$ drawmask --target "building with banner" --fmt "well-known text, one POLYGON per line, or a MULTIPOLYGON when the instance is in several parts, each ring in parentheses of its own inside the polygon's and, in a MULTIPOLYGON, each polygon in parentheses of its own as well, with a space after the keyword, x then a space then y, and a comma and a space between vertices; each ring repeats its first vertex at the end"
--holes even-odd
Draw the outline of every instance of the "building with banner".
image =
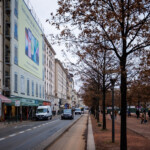
POLYGON ((3 42, 4 44, 3 49, 4 55, 3 53, 4 58, 3 69, 3 82, 3 95, 10 98, 12 103, 7 103, 3 106, 4 108, 4 118, 7 119, 17 118, 22 119, 28 119, 33 117, 35 113, 37 106, 47 104, 45 100, 44 74, 44 62, 43 58, 44 50, 44 45, 43 30, 33 10, 28 3, 24 0, 8 0, 4 2, 3 7, 4 13, 3 17, 4 23, 3 21, 4 29, 3 42))

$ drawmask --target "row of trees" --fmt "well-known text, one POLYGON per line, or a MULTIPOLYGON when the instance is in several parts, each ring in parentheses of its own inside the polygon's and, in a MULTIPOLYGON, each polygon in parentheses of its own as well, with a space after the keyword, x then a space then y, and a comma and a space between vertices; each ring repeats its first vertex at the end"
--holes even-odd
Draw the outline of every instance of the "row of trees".
MULTIPOLYGON (((139 88, 143 87, 142 90, 146 93, 150 77, 146 78, 149 73, 149 59, 150 37, 150 5, 149 0, 58 0, 59 7, 56 14, 51 14, 51 18, 48 21, 57 28, 61 30, 60 34, 54 37, 55 41, 65 41, 69 52, 78 57, 78 63, 75 65, 78 72, 81 76, 81 78, 84 83, 83 90, 84 88, 86 102, 91 105, 95 104, 97 111, 99 106, 99 100, 102 100, 103 109, 105 109, 106 99, 106 93, 110 87, 110 77, 116 78, 118 86, 120 90, 121 120, 120 150, 127 150, 126 117, 126 110, 128 97, 127 96, 127 91, 130 91, 130 97, 136 93, 131 94, 134 88, 136 91, 137 83, 139 88), (93 101, 89 101, 92 97, 93 101)), ((103 129, 106 129, 106 124, 105 113, 103 113, 103 129)))

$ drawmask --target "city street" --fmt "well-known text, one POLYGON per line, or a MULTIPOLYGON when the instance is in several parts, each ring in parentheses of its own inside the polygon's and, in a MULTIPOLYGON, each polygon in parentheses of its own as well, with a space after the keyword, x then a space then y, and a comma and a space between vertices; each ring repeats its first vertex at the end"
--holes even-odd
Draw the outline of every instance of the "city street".
POLYGON ((74 120, 60 120, 60 116, 58 119, 56 116, 56 118, 49 121, 33 121, 27 122, 23 124, 15 125, 5 128, 1 128, 0 131, 0 148, 4 150, 18 150, 37 149, 35 148, 40 146, 39 145, 47 139, 49 138, 57 132, 70 125, 73 121, 77 120, 80 116, 81 115, 76 115, 78 116, 75 116, 74 120))

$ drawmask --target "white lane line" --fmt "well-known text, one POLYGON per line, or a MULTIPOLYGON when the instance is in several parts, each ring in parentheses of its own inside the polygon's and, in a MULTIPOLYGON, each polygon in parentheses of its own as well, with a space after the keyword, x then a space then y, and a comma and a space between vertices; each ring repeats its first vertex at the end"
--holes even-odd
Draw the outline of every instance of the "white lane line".
POLYGON ((0 141, 5 140, 5 138, 0 138, 0 141))
POLYGON ((28 129, 25 131, 30 131, 32 129, 28 129))
POLYGON ((26 131, 21 131, 18 133, 24 133, 26 131))
POLYGON ((12 137, 18 135, 16 134, 13 134, 9 135, 9 137, 12 137))
MULTIPOLYGON (((39 127, 40 127, 53 123, 57 121, 59 121, 59 119, 58 119, 54 121, 53 121, 40 125, 36 127, 31 128, 24 131, 21 131, 17 133, 9 135, 9 136, 2 138, 0 138, 0 141, 4 140, 10 137, 17 136, 15 135, 21 134, 25 132, 29 131, 33 129, 35 129, 39 127)), ((58 131, 57 130, 57 132, 58 132, 58 131)))

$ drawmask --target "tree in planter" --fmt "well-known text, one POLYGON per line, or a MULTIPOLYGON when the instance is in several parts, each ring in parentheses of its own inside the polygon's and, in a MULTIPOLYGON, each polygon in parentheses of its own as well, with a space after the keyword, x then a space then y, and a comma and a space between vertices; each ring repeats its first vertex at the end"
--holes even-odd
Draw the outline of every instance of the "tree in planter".
POLYGON ((150 46, 150 34, 149 30, 150 18, 150 5, 148 0, 143 1, 139 0, 132 1, 128 0, 124 1, 125 0, 99 0, 95 1, 85 0, 59 0, 58 2, 59 8, 56 15, 52 15, 52 24, 58 28, 62 25, 64 25, 64 28, 61 33, 60 37, 58 39, 64 38, 65 40, 74 42, 77 46, 82 48, 86 46, 93 45, 98 45, 102 47, 106 50, 111 51, 118 60, 118 64, 120 65, 121 81, 121 114, 122 112, 121 119, 121 135, 120 150, 127 150, 126 122, 126 112, 127 102, 126 98, 127 88, 127 74, 126 65, 129 60, 129 55, 138 56, 138 51, 143 51, 150 46), (104 41, 108 42, 106 47, 104 41), (73 33, 73 29, 78 32, 73 33))
MULTIPOLYGON (((98 87, 97 85, 98 91, 102 93, 102 100, 103 118, 103 129, 106 129, 106 122, 105 109, 105 105, 106 93, 107 91, 110 87, 110 72, 112 72, 112 70, 117 70, 117 66, 115 61, 113 57, 106 57, 108 52, 110 51, 100 50, 96 50, 100 48, 96 46, 94 47, 89 46, 88 48, 85 48, 81 51, 83 52, 78 52, 77 54, 81 63, 81 67, 82 65, 83 66, 83 62, 86 66, 86 67, 90 68, 91 72, 95 74, 95 78, 97 81, 98 87)), ((88 68, 82 67, 82 70, 88 70, 86 69, 88 68)), ((79 74, 82 76, 82 71, 80 72, 78 69, 79 74)), ((84 73, 83 76, 85 76, 84 73)), ((110 53, 109 56, 111 55, 110 53)), ((79 63, 78 64, 79 66, 79 63)), ((77 65, 76 66, 77 68, 77 65)), ((98 111, 98 108, 97 109, 98 111)))

